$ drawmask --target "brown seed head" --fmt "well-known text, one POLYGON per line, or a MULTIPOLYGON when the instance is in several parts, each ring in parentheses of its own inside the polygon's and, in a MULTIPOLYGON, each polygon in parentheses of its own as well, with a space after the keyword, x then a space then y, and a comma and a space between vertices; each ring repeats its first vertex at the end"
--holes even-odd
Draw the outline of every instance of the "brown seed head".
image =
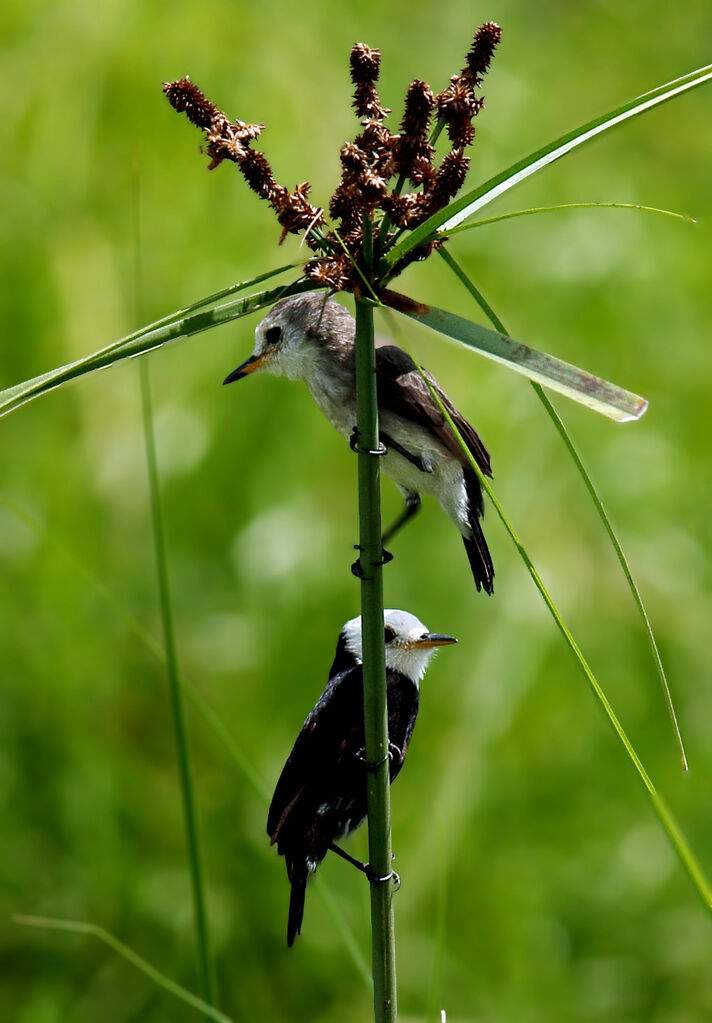
POLYGON ((216 106, 208 100, 199 88, 187 76, 182 79, 164 84, 163 91, 172 107, 178 112, 185 113, 190 121, 196 126, 204 130, 209 129, 214 118, 220 114, 216 106))
POLYGON ((487 22, 476 31, 472 44, 466 58, 467 62, 466 69, 476 86, 481 84, 481 79, 488 69, 495 50, 501 39, 501 27, 494 22, 487 22))

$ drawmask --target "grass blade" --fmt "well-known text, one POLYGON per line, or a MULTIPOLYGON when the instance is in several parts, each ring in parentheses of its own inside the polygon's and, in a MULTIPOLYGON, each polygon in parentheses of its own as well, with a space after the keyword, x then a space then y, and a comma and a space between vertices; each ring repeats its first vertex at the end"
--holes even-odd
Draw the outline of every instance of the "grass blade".
POLYGON ((69 381, 107 367, 125 359, 139 356, 173 341, 200 333, 210 328, 242 317, 271 305, 282 297, 316 289, 312 281, 299 280, 288 285, 253 294, 243 298, 207 309, 189 312, 185 315, 173 314, 115 342, 86 357, 0 391, 0 418, 30 401, 69 381))
MULTIPOLYGON (((119 616, 127 627, 160 664, 166 664, 166 651, 134 616, 128 611, 110 588, 97 574, 69 545, 52 534, 31 514, 0 493, 0 504, 37 535, 54 545, 91 583, 104 603, 119 616)), ((183 692, 209 730, 218 739, 232 764, 247 782, 266 808, 269 804, 271 792, 216 711, 189 680, 182 673, 179 680, 183 692)), ((336 929, 342 936, 346 950, 368 991, 372 993, 372 978, 353 933, 324 878, 319 876, 317 886, 336 929)))
POLYGON ((505 514, 494 493, 488 479, 482 474, 451 417, 421 370, 421 375, 462 449, 503 524, 508 532, 566 643, 577 661, 616 735, 623 746, 650 798, 655 812, 689 877, 702 900, 708 909, 712 909, 712 887, 701 866, 664 799, 657 791, 598 681, 564 621, 525 548, 505 514))
MULTIPOLYGON (((439 308, 410 302, 410 307, 402 304, 394 308, 436 331, 476 350, 494 361, 523 374, 533 381, 542 384, 595 411, 621 422, 637 419, 645 412, 648 403, 645 399, 550 355, 515 341, 505 333, 492 330, 439 308)), ((381 294, 381 299, 389 305, 389 292, 381 294)))
POLYGON ((24 926, 70 932, 94 937, 100 940, 130 963, 155 983, 204 1015, 217 1023, 233 1023, 232 1019, 180 985, 173 981, 124 943, 100 926, 85 922, 16 914, 11 918, 14 923, 24 926))
POLYGON ((575 149, 613 128, 712 79, 712 65, 707 65, 635 98, 554 140, 533 153, 526 156, 439 211, 398 242, 385 257, 386 266, 391 268, 411 250, 422 244, 438 231, 448 232, 466 220, 474 213, 540 170, 548 166, 575 149))
MULTIPOLYGON (((200 843, 199 823, 196 810, 191 759, 179 675, 178 658, 169 580, 167 552, 153 414, 149 362, 144 359, 139 362, 139 376, 144 440, 156 575, 174 733, 180 783, 193 905, 194 921, 202 995, 207 1005, 216 1006, 216 973, 211 948, 200 843)), ((143 314, 143 286, 140 237, 139 169, 134 165, 133 182, 132 227, 135 312, 139 321, 143 314)))
MULTIPOLYGON (((650 620, 639 589, 633 577, 630 566, 601 498, 563 421, 540 385, 532 381, 532 386, 561 437, 586 487, 606 530, 627 582, 642 621, 656 668, 676 741, 680 752, 683 769, 688 770, 687 757, 669 685, 650 620)), ((497 329, 505 333, 505 326, 464 271, 444 247, 440 252, 445 261, 462 282, 497 329)))
POLYGON ((660 215, 694 224, 698 223, 695 219, 686 215, 664 209, 637 204, 609 202, 581 202, 575 203, 559 204, 543 207, 528 208, 470 222, 454 228, 447 232, 442 231, 437 233, 444 236, 446 232, 450 236, 484 226, 515 218, 536 214, 577 209, 606 208, 631 210, 660 215))

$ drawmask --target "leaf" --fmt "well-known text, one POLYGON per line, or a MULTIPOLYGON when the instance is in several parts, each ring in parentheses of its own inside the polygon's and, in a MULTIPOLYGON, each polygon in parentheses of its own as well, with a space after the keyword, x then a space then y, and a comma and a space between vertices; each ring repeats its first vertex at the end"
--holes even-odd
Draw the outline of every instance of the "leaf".
POLYGON ((13 922, 19 925, 70 932, 94 937, 101 941, 130 963, 155 983, 217 1023, 233 1023, 232 1019, 172 980, 124 943, 103 928, 88 922, 15 914, 12 918, 13 922))
MULTIPOLYGON (((308 291, 315 290, 313 281, 299 280, 289 285, 253 294, 247 297, 175 318, 178 314, 174 314, 144 328, 86 357, 0 391, 0 417, 8 414, 24 404, 69 381, 115 364, 125 359, 143 355, 170 342, 196 334, 218 325, 229 322, 271 305, 280 298, 308 291)), ((191 310, 203 304, 196 303, 191 310)))
POLYGON ((631 210, 660 215, 694 224, 698 223, 693 218, 686 215, 664 209, 636 204, 613 202, 581 202, 575 203, 558 204, 545 207, 537 207, 519 210, 471 222, 451 229, 447 232, 443 230, 437 233, 445 236, 446 232, 450 236, 484 226, 519 217, 542 213, 557 212, 578 209, 607 208, 631 210))
POLYGON ((712 65, 708 65, 635 98, 573 130, 523 158, 436 213, 397 243, 384 257, 386 267, 391 268, 410 251, 425 242, 438 230, 446 232, 460 224, 475 212, 537 172, 587 142, 618 125, 690 90, 712 79, 712 65))
POLYGON ((638 419, 645 412, 648 403, 645 399, 559 359, 518 342, 503 333, 495 331, 436 307, 420 305, 414 302, 409 305, 388 300, 394 293, 385 292, 380 296, 384 302, 432 329, 476 350, 487 357, 524 375, 528 378, 615 420, 620 422, 638 419))
POLYGON ((463 452, 514 544, 566 643, 582 670, 594 694, 650 797, 655 812, 689 877, 706 907, 712 910, 712 887, 700 863, 666 802, 657 790, 611 705, 606 695, 543 582, 528 553, 496 497, 489 480, 485 477, 464 441, 460 432, 421 368, 421 376, 458 442, 463 452))

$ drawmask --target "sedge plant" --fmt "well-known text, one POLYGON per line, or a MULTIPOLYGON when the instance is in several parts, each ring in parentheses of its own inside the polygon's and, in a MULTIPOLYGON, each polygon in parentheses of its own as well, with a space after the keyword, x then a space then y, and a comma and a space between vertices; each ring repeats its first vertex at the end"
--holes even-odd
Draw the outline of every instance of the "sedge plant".
MULTIPOLYGON (((303 263, 283 265, 193 303, 86 357, 0 392, 0 415, 6 415, 65 382, 269 307, 280 298, 314 290, 352 293, 356 306, 356 326, 361 604, 364 641, 364 693, 367 759, 376 764, 388 749, 383 636, 383 592, 373 314, 378 306, 394 310, 529 378, 572 457, 609 534, 646 629, 684 764, 685 754, 662 664, 639 590, 595 486, 562 421, 542 388, 559 393, 621 423, 639 418, 648 406, 642 397, 509 337, 500 320, 459 266, 447 246, 452 233, 484 226, 502 218, 472 219, 493 200, 572 151, 617 126, 710 81, 712 66, 703 67, 635 98, 560 137, 473 188, 464 190, 475 119, 484 109, 481 87, 501 37, 500 27, 490 21, 476 31, 462 68, 438 94, 419 78, 410 83, 398 132, 392 132, 377 89, 381 53, 365 44, 355 44, 350 57, 353 103, 362 130, 340 150, 341 179, 325 209, 311 202, 307 181, 290 191, 276 180, 266 155, 254 147, 264 126, 230 119, 187 77, 167 84, 163 89, 172 107, 203 133, 211 170, 225 163, 235 164, 250 188, 273 209, 283 235, 300 234, 309 254, 303 263), (425 259, 438 252, 492 321, 493 329, 398 293, 391 285, 413 261, 425 259), (253 290, 257 286, 284 274, 292 274, 284 284, 253 290)), ((712 909, 712 888, 669 808, 658 794, 604 693, 486 480, 481 481, 650 796, 659 819, 704 903, 712 909)), ((371 881, 372 957, 375 1020, 396 1020, 397 1010, 392 885, 371 881)), ((368 776, 369 858, 377 878, 387 877, 392 867, 388 772, 386 763, 368 776)), ((212 973, 198 923, 204 979, 212 973)), ((212 985, 204 980, 202 1006, 213 1002, 212 985)))

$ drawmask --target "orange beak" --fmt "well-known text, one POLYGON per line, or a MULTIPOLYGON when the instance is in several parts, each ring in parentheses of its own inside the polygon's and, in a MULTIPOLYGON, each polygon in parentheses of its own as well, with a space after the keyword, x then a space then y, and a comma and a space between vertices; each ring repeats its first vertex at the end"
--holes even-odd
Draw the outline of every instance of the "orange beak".
POLYGON ((228 384, 234 381, 239 380, 259 369, 264 364, 265 358, 264 354, 259 356, 252 356, 239 366, 224 379, 223 385, 228 384))

